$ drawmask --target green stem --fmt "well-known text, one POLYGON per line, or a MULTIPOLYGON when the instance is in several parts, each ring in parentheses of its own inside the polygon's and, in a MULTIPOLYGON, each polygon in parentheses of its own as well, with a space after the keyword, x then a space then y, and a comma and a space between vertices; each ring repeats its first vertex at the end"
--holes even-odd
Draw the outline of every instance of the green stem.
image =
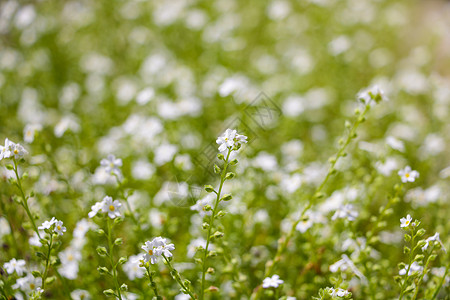
POLYGON ((53 242, 53 233, 50 233, 50 239, 48 245, 48 251, 46 259, 45 269, 44 273, 42 277, 42 289, 45 290, 46 278, 47 280, 48 275, 49 265, 51 253, 53 242))
POLYGON ((146 265, 145 267, 146 269, 150 284, 150 285, 154 292, 156 299, 161 299, 161 295, 160 297, 157 290, 157 286, 153 279, 153 276, 150 270, 150 267, 146 265))
MULTIPOLYGON (((335 157, 332 157, 330 161, 330 167, 326 176, 313 195, 312 199, 308 203, 302 211, 300 216, 292 225, 288 233, 284 236, 280 238, 279 242, 279 246, 276 253, 274 259, 267 265, 264 277, 268 277, 272 273, 276 265, 280 260, 288 244, 294 235, 296 227, 303 218, 305 214, 312 206, 314 201, 321 197, 321 193, 326 184, 330 178, 336 171, 335 166, 339 158, 343 157, 346 149, 350 142, 355 138, 356 130, 360 124, 364 121, 364 117, 370 108, 370 106, 366 105, 364 110, 354 123, 349 132, 346 139, 342 144, 335 157)), ((259 298, 263 289, 259 288, 251 294, 251 300, 255 300, 259 298)))
POLYGON ((17 186, 21 193, 22 198, 22 202, 21 203, 25 210, 32 224, 34 230, 37 234, 40 240, 41 238, 38 229, 36 225, 33 217, 28 206, 27 199, 23 190, 22 184, 18 173, 18 168, 17 161, 13 157, 14 167, 13 169, 15 174, 17 183, 16 186, 17 186))
POLYGON ((221 179, 219 189, 217 193, 216 192, 217 196, 214 207, 210 218, 206 242, 202 264, 202 276, 200 296, 200 300, 204 300, 204 294, 205 284, 206 272, 207 268, 206 263, 208 253, 208 249, 210 244, 211 238, 211 234, 213 222, 218 209, 222 188, 225 181, 225 178, 228 165, 229 158, 232 151, 231 147, 229 147, 227 156, 225 160, 224 167, 221 174, 221 179))
MULTIPOLYGON (((424 267, 421 275, 418 282, 417 281, 415 292, 413 297, 412 300, 414 300, 417 298, 420 287, 420 286, 427 271, 428 266, 431 260, 430 259, 431 255, 429 255, 427 259, 426 263, 424 267)), ((429 253, 432 253, 434 249, 434 243, 433 245, 429 253)))
POLYGON ((110 263, 112 268, 112 274, 118 298, 122 299, 119 285, 117 275, 116 265, 113 260, 113 250, 114 244, 112 240, 112 228, 111 219, 107 216, 106 215, 107 220, 108 236, 107 234, 108 243, 108 247, 109 253, 108 255, 110 259, 110 263))
POLYGON ((165 260, 172 276, 177 282, 185 294, 189 294, 190 297, 195 300, 196 299, 195 297, 189 288, 182 281, 178 271, 175 269, 174 268, 170 262, 170 261, 163 253, 162 256, 165 260))
POLYGON ((132 210, 128 200, 128 196, 125 195, 124 187, 123 187, 122 183, 119 178, 117 174, 113 173, 113 174, 116 179, 116 183, 117 181, 119 191, 122 197, 125 201, 127 208, 130 214, 133 221, 137 227, 140 233, 142 230, 139 222, 135 216, 132 210))
POLYGON ((415 234, 414 229, 411 229, 411 248, 409 258, 409 264, 407 270, 406 269, 405 280, 402 282, 400 295, 399 297, 399 300, 401 300, 403 297, 406 285, 410 277, 409 274, 413 260, 414 248, 415 234))
POLYGON ((431 300, 437 299, 435 298, 438 296, 439 292, 443 285, 443 283, 444 283, 450 267, 450 263, 449 265, 447 265, 445 272, 440 282, 433 295, 431 300))

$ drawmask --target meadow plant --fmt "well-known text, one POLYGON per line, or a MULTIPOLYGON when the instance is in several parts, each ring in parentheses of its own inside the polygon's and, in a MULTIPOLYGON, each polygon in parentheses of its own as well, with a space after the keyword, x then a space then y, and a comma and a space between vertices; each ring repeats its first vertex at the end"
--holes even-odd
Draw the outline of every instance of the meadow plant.
POLYGON ((450 292, 449 232, 450 190, 450 93, 448 40, 450 13, 445 1, 395 0, 247 0, 83 1, 30 1, 0 0, 0 264, 0 300, 21 299, 144 299, 207 300, 226 299, 251 300, 340 299, 447 299, 450 292))

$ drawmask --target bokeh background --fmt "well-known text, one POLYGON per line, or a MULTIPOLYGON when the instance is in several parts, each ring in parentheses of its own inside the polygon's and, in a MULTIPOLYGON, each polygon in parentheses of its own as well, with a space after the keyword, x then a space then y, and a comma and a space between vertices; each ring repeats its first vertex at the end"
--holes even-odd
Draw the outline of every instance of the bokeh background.
MULTIPOLYGON (((38 192, 33 207, 42 220, 54 216, 63 220, 70 232, 80 218, 86 218, 92 204, 107 194, 119 197, 113 180, 99 168, 99 161, 111 153, 123 159, 127 187, 136 191, 131 200, 145 229, 145 236, 125 235, 123 254, 139 253, 139 243, 158 235, 169 237, 177 247, 175 260, 182 262, 192 241, 202 236, 200 217, 189 207, 204 196, 200 187, 217 181, 210 169, 215 157, 215 138, 230 126, 249 136, 251 143, 242 149, 236 180, 231 190, 236 196, 227 208, 233 216, 222 221, 229 244, 221 245, 227 262, 236 257, 238 262, 217 264, 239 266, 240 271, 227 270, 210 280, 225 291, 219 299, 246 294, 229 283, 233 276, 244 276, 243 285, 250 290, 260 284, 265 261, 272 257, 285 219, 300 209, 308 195, 326 173, 328 157, 336 152, 337 141, 345 132, 344 121, 353 118, 353 110, 357 107, 356 94, 368 85, 379 84, 390 100, 374 107, 361 127, 358 140, 350 147, 349 154, 338 166, 342 172, 326 190, 327 197, 344 197, 349 189, 358 189, 356 201, 361 216, 351 229, 356 235, 370 227, 370 218, 386 200, 398 178, 397 170, 409 164, 421 174, 388 221, 387 240, 378 250, 387 253, 385 267, 389 267, 380 283, 389 293, 390 279, 402 254, 398 251, 400 242, 388 234, 398 228, 398 219, 409 210, 432 231, 439 230, 442 237, 448 237, 448 196, 450 168, 450 6, 448 1, 388 0, 308 0, 302 1, 222 0, 206 1, 184 0, 140 1, 99 0, 95 1, 25 1, 3 0, 0 4, 0 139, 8 138, 26 145, 29 152, 27 186, 38 192), (33 142, 24 144, 25 127, 38 129, 33 142)), ((305 299, 327 285, 327 267, 341 256, 328 252, 343 238, 338 234, 349 228, 321 226, 298 238, 290 254, 295 258, 278 271, 286 281, 286 293, 305 299), (314 265, 308 269, 302 269, 309 261, 314 265)), ((92 232, 76 277, 67 283, 71 289, 83 288, 98 296, 109 283, 94 270, 102 262, 95 252, 97 240, 92 232)), ((18 231, 26 215, 12 205, 10 197, 16 191, 6 182, 7 172, 2 170, 1 192, 2 214, 18 231)), ((29 257, 32 253, 26 246, 16 254, 4 237, 1 260, 16 256, 29 257)), ((188 256, 184 265, 186 278, 195 278, 198 271, 188 256)), ((178 292, 166 273, 160 283, 173 297, 178 292)), ((127 282, 131 291, 142 296, 144 282, 127 282)), ((47 298, 62 299, 62 290, 55 288, 47 293, 47 298)), ((27 245, 28 235, 23 230, 16 237, 20 244, 27 245)), ((123 234, 131 231, 131 225, 123 224, 123 234)))

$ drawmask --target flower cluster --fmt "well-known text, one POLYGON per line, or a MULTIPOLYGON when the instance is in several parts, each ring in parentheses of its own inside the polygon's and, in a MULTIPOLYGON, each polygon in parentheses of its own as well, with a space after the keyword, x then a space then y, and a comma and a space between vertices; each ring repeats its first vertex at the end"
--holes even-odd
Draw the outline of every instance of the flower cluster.
POLYGON ((241 144, 247 143, 247 137, 243 135, 238 134, 236 130, 228 129, 221 135, 221 136, 217 138, 216 143, 221 146, 217 149, 221 152, 225 152, 228 148, 228 150, 237 150, 243 145, 241 144))
POLYGON ((357 97, 363 104, 367 105, 371 105, 374 103, 378 103, 382 101, 387 101, 388 99, 378 85, 374 85, 374 86, 368 88, 358 93, 357 97))
POLYGON ((40 226, 37 228, 40 230, 47 230, 51 232, 52 231, 57 234, 59 235, 63 235, 64 232, 66 232, 66 227, 63 226, 63 222, 59 220, 58 220, 54 217, 49 221, 44 221, 44 223, 40 226))
POLYGON ((159 237, 155 237, 153 240, 145 242, 145 244, 141 247, 145 252, 145 254, 143 258, 144 262, 149 262, 153 264, 157 263, 157 258, 163 256, 168 257, 172 257, 172 253, 169 251, 173 251, 175 249, 174 244, 168 243, 166 238, 159 237))
POLYGON ((122 216, 120 210, 120 209, 122 205, 118 200, 113 200, 113 198, 109 196, 105 196, 103 200, 99 202, 96 202, 92 207, 91 205, 91 210, 88 215, 90 219, 97 215, 97 213, 101 211, 102 212, 107 214, 109 218, 113 219, 117 217, 121 217, 122 216))
POLYGON ((341 288, 327 288, 328 292, 331 297, 345 297, 350 295, 352 294, 348 291, 341 288))
POLYGON ((24 147, 17 143, 17 144, 11 141, 7 138, 6 137, 4 146, 0 145, 0 160, 10 158, 19 159, 28 154, 24 147))

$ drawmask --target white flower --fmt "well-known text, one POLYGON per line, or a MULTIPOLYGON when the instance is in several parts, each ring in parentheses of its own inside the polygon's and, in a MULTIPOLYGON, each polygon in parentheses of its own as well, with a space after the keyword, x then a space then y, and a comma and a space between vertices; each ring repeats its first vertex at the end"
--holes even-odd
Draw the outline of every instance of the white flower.
POLYGON ((401 178, 401 180, 403 183, 410 182, 414 182, 415 180, 415 179, 419 177, 419 173, 417 171, 413 170, 412 170, 410 166, 406 166, 404 169, 400 170, 399 170, 398 174, 401 178))
POLYGON ((37 228, 40 230, 50 229, 52 225, 56 223, 58 220, 54 217, 49 221, 44 221, 44 223, 40 226, 37 228))
POLYGON ((25 261, 21 259, 20 260, 16 260, 15 257, 8 262, 3 265, 3 266, 8 274, 12 274, 15 272, 16 272, 18 276, 22 276, 25 271, 26 271, 25 266, 25 261))
POLYGON ((107 158, 101 160, 100 164, 104 167, 106 172, 111 174, 112 173, 117 175, 118 176, 122 175, 121 174, 120 166, 121 168, 122 166, 122 160, 119 158, 117 158, 113 155, 111 154, 107 156, 107 158))
POLYGON ((19 144, 14 144, 11 146, 11 150, 12 154, 16 160, 23 157, 24 156, 29 153, 24 149, 24 147, 19 144))
POLYGON ((221 153, 228 149, 237 149, 243 143, 247 143, 247 137, 243 135, 237 134, 236 130, 227 129, 216 141, 216 143, 220 145, 218 149, 221 153))
POLYGON ((13 289, 19 289, 25 292, 36 291, 40 292, 40 288, 42 281, 43 280, 39 277, 35 278, 32 274, 28 274, 27 276, 22 278, 18 278, 16 282, 17 283, 12 286, 13 289))
POLYGON ((410 224, 412 220, 412 217, 408 214, 406 218, 401 218, 400 221, 401 223, 400 227, 402 228, 409 227, 410 224))
POLYGON ((279 275, 276 275, 276 274, 271 277, 266 277, 263 281, 262 287, 265 288, 269 288, 271 287, 276 288, 280 285, 284 283, 284 281, 280 279, 279 275))
POLYGON ((69 247, 62 251, 57 255, 60 259, 61 263, 61 265, 58 269, 62 276, 72 280, 76 279, 78 275, 79 265, 79 261, 81 261, 82 255, 81 257, 81 253, 78 249, 71 247, 69 247))
POLYGON ((388 99, 384 94, 384 92, 380 89, 378 85, 375 85, 371 87, 364 90, 359 93, 358 92, 357 98, 361 101, 366 105, 370 105, 374 102, 377 103, 381 101, 387 101, 388 99))
POLYGON ((176 295, 174 299, 177 300, 189 300, 192 298, 187 294, 181 293, 177 295, 176 295))
POLYGON ((64 232, 66 232, 66 227, 63 226, 63 222, 58 220, 58 221, 55 222, 55 226, 54 231, 55 232, 60 235, 63 235, 64 232))
POLYGON ((340 288, 334 289, 336 288, 327 288, 328 290, 329 295, 332 297, 344 297, 350 294, 348 291, 340 288))
POLYGON ((38 124, 29 124, 25 126, 24 131, 24 141, 27 143, 32 143, 34 140, 35 135, 36 131, 40 131, 42 129, 42 125, 38 124))
POLYGON ((423 269, 423 267, 418 264, 417 261, 414 261, 411 265, 410 269, 409 266, 410 265, 406 265, 404 269, 401 269, 398 274, 402 276, 405 275, 409 267, 408 277, 409 276, 413 273, 417 272, 421 272, 423 269))
POLYGON ((113 219, 116 217, 120 217, 121 215, 119 210, 122 205, 118 200, 113 200, 111 197, 107 196, 103 199, 102 212, 107 213, 110 218, 113 219))
POLYGON ((354 221, 359 214, 358 211, 354 210, 353 205, 351 204, 347 204, 343 206, 342 206, 336 210, 335 214, 333 215, 332 220, 336 220, 338 218, 345 218, 349 220, 350 221, 354 221))
POLYGON ((145 274, 145 269, 144 267, 140 267, 140 262, 143 258, 143 255, 134 255, 129 257, 128 261, 123 265, 123 269, 124 271, 127 275, 130 280, 133 280, 137 278, 143 278, 145 274))
POLYGON ((157 247, 153 242, 154 241, 147 241, 141 248, 145 251, 144 260, 146 262, 151 262, 151 264, 155 264, 157 261, 157 257, 161 255, 157 247))
POLYGON ((364 282, 366 283, 367 281, 366 277, 363 275, 355 265, 351 259, 345 254, 341 255, 342 259, 338 261, 329 267, 329 270, 334 273, 335 273, 340 270, 341 271, 346 272, 344 271, 350 270, 364 282))
MULTIPOLYGON (((32 237, 29 238, 29 244, 33 246, 40 247, 42 246, 42 242, 41 244, 39 237, 36 232, 34 232, 32 237)), ((42 234, 44 233, 39 233, 42 234)))
POLYGON ((426 239, 426 244, 422 247, 422 251, 423 251, 427 250, 429 245, 430 245, 430 242, 438 242, 441 246, 444 252, 446 252, 446 250, 441 240, 440 239, 439 233, 435 233, 435 235, 426 239))
POLYGON ((145 252, 144 260, 145 262, 149 262, 150 261, 154 265, 157 261, 157 257, 163 255, 167 257, 172 257, 172 253, 169 251, 173 251, 175 249, 174 244, 167 244, 167 239, 160 237, 155 237, 152 241, 148 241, 141 247, 145 252))
POLYGON ((0 146, 0 160, 13 157, 17 160, 27 154, 29 153, 19 144, 14 143, 7 138, 5 140, 5 144, 4 146, 0 146))
POLYGON ((91 205, 91 210, 88 214, 89 218, 92 218, 102 209, 103 205, 103 201, 99 202, 96 202, 92 207, 91 205))
POLYGON ((91 298, 91 297, 88 291, 79 289, 72 291, 71 294, 70 294, 73 300, 90 300, 91 298))

